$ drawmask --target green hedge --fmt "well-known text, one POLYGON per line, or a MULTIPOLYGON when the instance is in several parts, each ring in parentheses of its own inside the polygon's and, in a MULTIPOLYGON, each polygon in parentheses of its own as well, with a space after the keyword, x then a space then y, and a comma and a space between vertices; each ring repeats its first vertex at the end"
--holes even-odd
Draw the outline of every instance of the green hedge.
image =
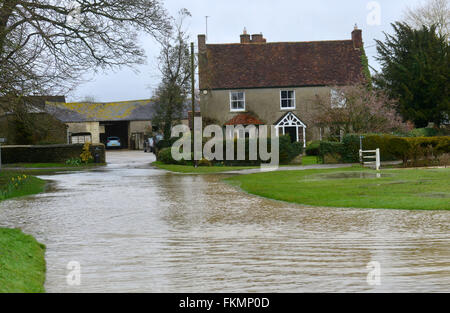
MULTIPOLYGON (((23 146, 1 146, 1 159, 3 164, 24 163, 65 163, 68 159, 79 158, 83 148, 83 144, 73 144, 69 145, 23 146)), ((99 155, 100 163, 106 163, 105 152, 105 146, 102 144, 94 144, 89 147, 93 157, 98 151, 99 155)))
POLYGON ((307 156, 319 156, 320 150, 320 141, 313 141, 306 147, 305 152, 307 156))
MULTIPOLYGON (((280 164, 288 164, 294 160, 299 155, 303 153, 303 145, 298 142, 291 143, 290 136, 281 136, 279 142, 280 164)), ((258 154, 258 160, 250 160, 249 151, 250 153, 250 139, 245 139, 245 160, 237 161, 238 145, 238 140, 234 141, 234 160, 214 161, 211 163, 218 163, 229 166, 259 166, 262 162, 258 154)), ((193 162, 184 160, 176 161, 172 158, 171 152, 171 148, 164 148, 158 152, 158 160, 166 164, 190 165, 193 162)), ((227 141, 223 140, 224 159, 226 156, 226 147, 227 141)), ((268 147, 268 151, 271 151, 271 139, 269 138, 267 143, 268 147)), ((258 146, 259 148, 259 141, 258 146)))
MULTIPOLYGON (((398 137, 390 135, 365 135, 363 141, 363 150, 371 150, 380 149, 382 161, 402 160, 405 166, 410 165, 414 166, 423 165, 444 165, 448 164, 448 155, 450 152, 450 137, 398 137)), ((321 142, 319 154, 320 159, 325 163, 358 163, 359 161, 360 135, 346 135, 341 143, 329 142, 321 142)))

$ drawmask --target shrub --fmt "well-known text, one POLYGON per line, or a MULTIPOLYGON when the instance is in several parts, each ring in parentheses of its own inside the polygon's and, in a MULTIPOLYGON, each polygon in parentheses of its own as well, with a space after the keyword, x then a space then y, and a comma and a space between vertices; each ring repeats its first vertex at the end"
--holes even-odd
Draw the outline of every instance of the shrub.
POLYGON ((213 165, 212 162, 204 158, 198 162, 198 166, 209 167, 211 167, 213 165))
MULTIPOLYGON (((444 155, 450 153, 450 137, 398 137, 390 135, 365 135, 363 141, 363 150, 371 150, 380 149, 382 161, 402 160, 404 165, 412 165, 412 166, 437 164, 438 165, 444 165, 447 159, 444 155)), ((360 139, 359 135, 346 135, 342 143, 328 142, 320 142, 319 157, 324 163, 331 162, 354 163, 359 162, 360 139)))
POLYGON ((409 132, 408 136, 413 137, 433 137, 438 135, 439 131, 439 130, 432 128, 416 128, 418 129, 413 129, 413 130, 409 132))
POLYGON ((93 157, 90 151, 90 146, 92 145, 88 142, 86 142, 83 147, 82 153, 80 155, 81 161, 85 163, 86 164, 93 160, 93 157))
POLYGON ((305 151, 306 155, 309 156, 319 156, 320 150, 320 141, 314 141, 309 144, 308 145, 305 151))
POLYGON ((80 166, 82 162, 80 158, 71 158, 66 161, 66 165, 73 166, 80 166))
MULTIPOLYGON (((234 148, 234 156, 232 160, 216 161, 217 160, 210 161, 211 166, 216 164, 216 163, 229 166, 258 166, 262 163, 259 153, 256 160, 250 160, 250 139, 233 140, 234 148), (245 160, 237 160, 238 152, 238 145, 243 143, 241 142, 244 141, 245 151, 245 160)), ((291 143, 289 136, 281 136, 279 141, 280 163, 283 164, 288 164, 295 158, 303 152, 303 146, 300 142, 291 143)), ((191 164, 192 161, 183 160, 179 161, 174 160, 172 156, 170 147, 167 147, 160 150, 158 154, 158 160, 166 164, 177 164, 182 165, 191 164)), ((226 149, 227 141, 225 140, 221 143, 223 144, 224 158, 226 158, 226 149)), ((271 138, 267 139, 268 150, 271 151, 271 138)), ((259 139, 258 141, 258 148, 259 146, 259 139)))
POLYGON ((320 143, 320 147, 319 158, 320 159, 322 163, 338 163, 342 162, 342 156, 344 153, 344 144, 339 142, 324 141, 320 143), (331 162, 328 160, 336 160, 336 162, 331 162))

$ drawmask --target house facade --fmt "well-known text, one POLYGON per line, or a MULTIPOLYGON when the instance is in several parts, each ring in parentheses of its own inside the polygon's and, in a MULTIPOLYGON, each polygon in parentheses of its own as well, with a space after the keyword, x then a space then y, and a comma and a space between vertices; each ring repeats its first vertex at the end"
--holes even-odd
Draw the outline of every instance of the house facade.
POLYGON ((262 124, 275 126, 278 134, 290 134, 291 140, 303 142, 306 146, 306 141, 321 139, 322 130, 314 126, 313 116, 317 96, 331 96, 334 87, 361 83, 364 79, 362 58, 364 54, 362 36, 362 30, 355 28, 349 40, 305 42, 278 42, 268 43, 262 34, 250 35, 244 30, 239 43, 223 44, 206 44, 206 36, 198 35, 199 61, 200 105, 203 117, 217 122, 221 125, 255 125, 262 124))

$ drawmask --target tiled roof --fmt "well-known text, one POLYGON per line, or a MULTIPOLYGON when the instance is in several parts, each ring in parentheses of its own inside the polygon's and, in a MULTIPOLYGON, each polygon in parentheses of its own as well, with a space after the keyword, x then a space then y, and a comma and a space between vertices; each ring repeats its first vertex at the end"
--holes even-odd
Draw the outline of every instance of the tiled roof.
POLYGON ((128 121, 151 120, 154 114, 154 102, 151 100, 140 100, 136 101, 115 102, 109 103, 76 103, 46 102, 45 110, 50 114, 54 116, 62 122, 78 122, 101 121, 128 121))
POLYGON ((237 115, 229 121, 224 124, 226 125, 263 125, 264 123, 257 118, 247 113, 243 113, 237 115))
POLYGON ((345 85, 362 81, 363 76, 361 58, 362 50, 355 49, 353 40, 344 40, 340 41, 289 42, 258 44, 212 44, 206 45, 206 59, 200 60, 200 89, 237 89, 270 87, 319 86, 345 85))
MULTIPOLYGON (((59 120, 65 123, 76 122, 85 122, 118 121, 147 121, 152 120, 155 114, 155 100, 147 99, 149 100, 143 100, 103 103, 74 103, 52 102, 46 102, 45 109, 46 112, 54 116, 59 120)), ((182 112, 182 119, 188 119, 188 112, 191 108, 191 103, 186 102, 182 112)), ((199 104, 196 102, 196 109, 199 110, 199 104)))

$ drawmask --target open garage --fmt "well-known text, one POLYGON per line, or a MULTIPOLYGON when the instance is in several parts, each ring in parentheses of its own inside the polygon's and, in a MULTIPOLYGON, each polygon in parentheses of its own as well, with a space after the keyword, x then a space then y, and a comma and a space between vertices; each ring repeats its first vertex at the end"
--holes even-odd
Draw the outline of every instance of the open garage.
POLYGON ((100 142, 106 145, 107 143, 107 139, 111 137, 116 137, 120 138, 121 148, 125 149, 129 149, 129 137, 130 121, 109 121, 107 122, 100 122, 100 142))

